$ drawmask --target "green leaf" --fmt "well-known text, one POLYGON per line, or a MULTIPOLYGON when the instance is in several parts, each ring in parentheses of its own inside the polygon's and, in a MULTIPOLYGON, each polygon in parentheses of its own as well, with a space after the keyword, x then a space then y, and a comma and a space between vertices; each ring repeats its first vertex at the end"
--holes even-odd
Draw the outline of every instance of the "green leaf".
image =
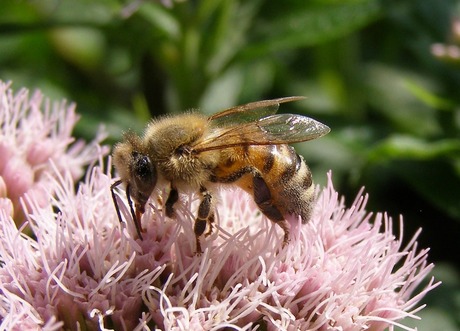
POLYGON ((408 159, 427 160, 442 157, 447 157, 456 155, 460 155, 460 140, 456 139, 444 139, 432 142, 428 142, 424 140, 408 135, 394 135, 389 138, 384 140, 380 143, 369 153, 368 160, 371 162, 378 162, 384 160, 395 159, 399 158, 408 159))
POLYGON ((408 79, 406 82, 406 86, 408 90, 416 97, 428 106, 442 110, 450 110, 455 106, 453 101, 448 100, 440 97, 435 94, 417 82, 408 79))
POLYGON ((244 74, 243 68, 235 66, 225 72, 216 79, 212 81, 204 92, 200 102, 200 109, 209 115, 218 111, 228 108, 237 104, 244 74))
POLYGON ((348 34, 364 26, 377 19, 381 13, 380 1, 372 0, 366 0, 347 3, 330 4, 318 6, 305 6, 299 9, 293 7, 291 11, 277 16, 275 20, 272 20, 260 26, 256 33, 256 40, 249 45, 244 54, 248 57, 254 57, 269 53, 276 51, 299 47, 316 45, 348 34))
POLYGON ((160 31, 165 34, 166 38, 170 40, 178 40, 181 36, 181 29, 180 24, 176 17, 172 15, 169 11, 159 4, 152 2, 148 2, 143 5, 139 8, 138 13, 160 31))
POLYGON ((251 25, 260 5, 260 1, 254 1, 238 3, 234 1, 224 1, 219 9, 215 24, 211 28, 205 27, 202 31, 206 43, 203 46, 203 50, 210 52, 205 56, 206 62, 203 64, 207 74, 211 76, 219 75, 228 64, 242 48, 249 32, 251 25))
POLYGON ((442 134, 442 129, 438 122, 436 109, 429 107, 411 92, 408 87, 408 82, 411 82, 413 88, 415 82, 420 86, 427 86, 432 89, 432 81, 426 77, 417 73, 386 65, 371 63, 365 67, 366 92, 369 104, 386 120, 391 123, 392 129, 422 137, 432 137, 442 134))

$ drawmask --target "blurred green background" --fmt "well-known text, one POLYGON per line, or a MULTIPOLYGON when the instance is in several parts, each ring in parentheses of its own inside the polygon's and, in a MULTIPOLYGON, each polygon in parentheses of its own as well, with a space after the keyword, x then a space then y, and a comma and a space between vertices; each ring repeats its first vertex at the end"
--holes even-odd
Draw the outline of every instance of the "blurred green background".
POLYGON ((77 136, 90 140, 101 123, 105 124, 111 144, 120 139, 122 131, 131 128, 140 133, 151 116, 197 108, 209 114, 243 102, 293 95, 307 96, 307 100, 282 105, 280 111, 304 114, 329 125, 333 131, 326 137, 296 146, 311 166, 317 183, 325 184, 327 170, 331 169, 336 188, 352 202, 360 187, 365 186, 370 196, 368 210, 385 211, 396 220, 403 214, 406 241, 421 226, 420 247, 430 247, 430 262, 437 263, 433 274, 445 283, 425 298, 428 307, 420 313, 424 320, 411 322, 422 330, 460 330, 460 324, 460 62, 460 10, 460 0, 284 0, 213 0, 172 2, 97 0, 50 0, 40 1, 0 0, 0 79, 14 81, 13 88, 39 88, 55 101, 64 98, 77 103, 81 119, 76 129, 77 136))

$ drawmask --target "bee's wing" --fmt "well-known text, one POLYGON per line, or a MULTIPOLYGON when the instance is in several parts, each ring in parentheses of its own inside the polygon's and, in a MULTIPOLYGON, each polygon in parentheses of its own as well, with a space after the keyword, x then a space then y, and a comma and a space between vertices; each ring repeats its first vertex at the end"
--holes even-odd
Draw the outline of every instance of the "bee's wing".
POLYGON ((255 121, 259 119, 276 113, 280 104, 304 99, 304 97, 296 96, 287 97, 253 102, 246 104, 233 107, 215 114, 209 117, 209 121, 211 121, 213 125, 221 127, 232 126, 255 121))
POLYGON ((330 130, 327 126, 313 119, 299 115, 291 114, 279 114, 262 118, 251 122, 218 129, 204 140, 194 146, 194 150, 198 153, 213 150, 246 145, 263 145, 286 144, 305 141, 315 139, 327 134, 330 130))

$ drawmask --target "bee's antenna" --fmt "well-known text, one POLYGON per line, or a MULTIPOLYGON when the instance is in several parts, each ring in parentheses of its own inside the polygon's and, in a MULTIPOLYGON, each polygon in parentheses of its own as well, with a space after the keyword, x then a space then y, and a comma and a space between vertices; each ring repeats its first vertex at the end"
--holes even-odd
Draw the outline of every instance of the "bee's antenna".
MULTIPOLYGON (((112 197, 113 201, 117 214, 120 224, 124 224, 122 220, 122 218, 120 210, 115 192, 115 188, 124 182, 121 180, 117 180, 117 181, 113 183, 110 187, 112 197)), ((136 220, 131 198, 129 192, 129 185, 128 183, 126 190, 126 194, 127 198, 130 208, 131 212, 136 228, 137 233, 139 237, 141 240, 143 239, 140 231, 138 223, 136 220)))
POLYGON ((123 224, 121 215, 118 203, 116 198, 115 189, 118 185, 122 184, 122 180, 117 180, 117 181, 113 183, 110 187, 112 197, 113 201, 117 214, 119 220, 121 224, 123 224))
POLYGON ((143 240, 143 238, 141 234, 140 221, 136 215, 135 211, 134 210, 132 201, 130 193, 130 187, 129 182, 126 187, 126 195, 130 209, 133 220, 135 224, 136 230, 137 233, 140 239, 143 240))

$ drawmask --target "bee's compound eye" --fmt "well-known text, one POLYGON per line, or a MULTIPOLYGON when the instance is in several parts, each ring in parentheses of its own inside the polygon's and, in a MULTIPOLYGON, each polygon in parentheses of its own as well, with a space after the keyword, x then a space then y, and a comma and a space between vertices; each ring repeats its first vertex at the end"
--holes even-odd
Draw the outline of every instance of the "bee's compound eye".
POLYGON ((133 158, 132 170, 133 174, 133 178, 139 191, 152 191, 156 183, 157 179, 157 173, 155 167, 148 156, 141 154, 137 152, 133 152, 132 156, 133 158))
POLYGON ((142 179, 148 179, 149 176, 150 178, 150 173, 152 172, 152 168, 153 168, 149 158, 147 156, 143 156, 139 155, 135 160, 134 169, 136 176, 142 179))

